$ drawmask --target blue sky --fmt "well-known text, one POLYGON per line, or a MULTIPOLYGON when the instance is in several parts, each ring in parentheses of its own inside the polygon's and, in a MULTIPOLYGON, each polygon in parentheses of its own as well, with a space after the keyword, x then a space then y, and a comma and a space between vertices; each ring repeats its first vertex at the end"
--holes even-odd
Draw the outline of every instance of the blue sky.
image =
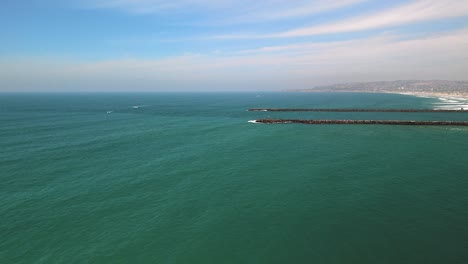
POLYGON ((290 1, 266 0, 257 2, 244 0, 81 0, 69 1, 47 0, 5 0, 0 11, 0 91, 163 91, 206 90, 274 90, 293 88, 309 88, 317 85, 346 82, 405 79, 441 79, 468 80, 468 0, 406 0, 384 1, 371 0, 311 1, 290 1))

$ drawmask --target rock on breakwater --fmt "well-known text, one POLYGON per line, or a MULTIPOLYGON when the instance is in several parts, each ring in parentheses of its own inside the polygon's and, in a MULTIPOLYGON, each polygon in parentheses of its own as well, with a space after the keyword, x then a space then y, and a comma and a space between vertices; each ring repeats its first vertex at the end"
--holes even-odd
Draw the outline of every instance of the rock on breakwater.
POLYGON ((464 113, 468 113, 468 109, 460 108, 459 110, 449 109, 334 109, 312 108, 252 108, 247 111, 263 111, 278 112, 431 112, 452 113, 457 112, 464 113))
POLYGON ((431 126, 468 126, 468 121, 417 121, 395 120, 311 120, 289 119, 260 119, 255 121, 257 123, 274 124, 285 124, 289 123, 306 124, 314 124, 318 125, 325 124, 346 124, 369 125, 408 125, 431 126))

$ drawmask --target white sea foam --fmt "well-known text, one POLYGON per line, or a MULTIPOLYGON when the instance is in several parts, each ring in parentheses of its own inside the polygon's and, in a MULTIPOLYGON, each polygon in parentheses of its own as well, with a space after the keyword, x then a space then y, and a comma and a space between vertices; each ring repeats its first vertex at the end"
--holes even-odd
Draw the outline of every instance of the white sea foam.
POLYGON ((467 98, 457 97, 450 97, 449 99, 453 100, 466 101, 468 100, 467 98))
POLYGON ((453 100, 456 98, 437 98, 440 100, 444 102, 451 103, 459 103, 459 100, 453 100))
POLYGON ((132 106, 133 109, 137 109, 145 107, 148 107, 145 105, 136 105, 132 106))
POLYGON ((467 109, 468 107, 468 101, 466 98, 454 97, 439 97, 440 102, 434 103, 434 109, 439 110, 456 110, 467 109))
POLYGON ((435 108, 437 110, 461 110, 462 108, 466 111, 468 111, 468 104, 463 104, 465 105, 440 105, 435 108))
POLYGON ((456 105, 463 104, 463 102, 443 102, 441 103, 435 103, 433 104, 440 105, 456 105))
POLYGON ((465 110, 468 106, 468 104, 457 104, 453 105, 450 105, 450 107, 452 107, 465 108, 465 110))

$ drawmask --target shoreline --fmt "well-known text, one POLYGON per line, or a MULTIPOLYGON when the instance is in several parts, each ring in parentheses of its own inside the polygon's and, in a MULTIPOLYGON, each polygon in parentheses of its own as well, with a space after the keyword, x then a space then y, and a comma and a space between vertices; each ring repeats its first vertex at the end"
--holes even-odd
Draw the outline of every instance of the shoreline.
POLYGON ((464 92, 456 93, 450 93, 430 92, 383 92, 381 93, 386 93, 397 94, 414 96, 418 97, 431 98, 452 98, 457 99, 468 100, 468 93, 462 93, 464 92))
POLYGON ((308 91, 289 91, 292 92, 307 92, 318 93, 322 92, 339 93, 375 93, 396 94, 414 96, 418 97, 431 98, 451 98, 463 100, 468 100, 468 92, 455 92, 451 93, 433 92, 415 92, 393 91, 333 91, 319 90, 315 91, 312 90, 308 91))
POLYGON ((310 90, 308 91, 291 91, 294 92, 311 92, 346 93, 369 93, 392 94, 396 94, 417 97, 422 98, 426 98, 435 100, 432 107, 436 110, 455 110, 468 109, 468 92, 452 92, 448 93, 440 92, 431 92, 427 91, 423 92, 403 91, 359 91, 355 90, 347 91, 336 91, 318 90, 314 91, 310 90))
POLYGON ((455 92, 451 93, 435 92, 415 92, 393 91, 335 91, 319 90, 313 91, 315 90, 289 90, 288 92, 312 93, 377 93, 396 94, 407 95, 419 97, 430 98, 440 98, 438 97, 447 98, 451 98, 463 100, 467 100, 468 102, 468 92, 455 92))

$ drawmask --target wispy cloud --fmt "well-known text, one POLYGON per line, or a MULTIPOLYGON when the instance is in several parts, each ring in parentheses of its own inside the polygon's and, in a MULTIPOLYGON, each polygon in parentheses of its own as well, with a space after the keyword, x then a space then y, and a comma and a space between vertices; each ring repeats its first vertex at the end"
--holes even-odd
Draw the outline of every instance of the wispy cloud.
POLYGON ((263 5, 258 5, 254 8, 239 16, 228 19, 231 22, 241 22, 264 21, 281 20, 305 17, 326 12, 329 11, 338 9, 364 2, 368 0, 355 0, 327 1, 317 0, 315 1, 298 1, 285 3, 284 1, 280 2, 270 1, 263 1, 263 5))
POLYGON ((49 60, 46 68, 41 60, 16 62, 0 61, 0 85, 15 83, 16 90, 28 88, 31 83, 40 84, 51 87, 65 84, 93 90, 98 89, 104 85, 129 90, 133 87, 140 89, 194 89, 197 85, 203 89, 251 87, 262 89, 305 87, 331 82, 410 78, 423 79, 466 79, 466 70, 468 66, 468 29, 412 39, 393 34, 388 34, 351 41, 339 41, 327 44, 315 43, 266 47, 261 49, 225 54, 190 54, 162 59, 126 59, 84 63, 68 62, 58 62, 54 64, 49 60))
MULTIPOLYGON (((244 0, 76 0, 80 9, 57 7, 57 0, 43 0, 43 8, 63 13, 79 23, 58 19, 46 19, 48 12, 24 12, 15 5, 5 6, 13 15, 0 17, 5 25, 26 23, 25 27, 6 29, 0 57, 0 90, 127 90, 216 89, 246 89, 250 87, 269 89, 315 85, 334 82, 397 79, 466 79, 468 64, 468 0, 399 0, 398 4, 371 0, 296 0, 292 1, 276 0, 254 1, 244 0), (230 38, 230 41, 217 41, 212 38, 230 38), (93 9, 82 9, 83 2, 93 9), (241 34, 244 32, 256 32, 256 34, 241 34), (64 23, 56 26, 57 21, 64 23), (317 36, 298 39, 307 36, 317 36)), ((17 0, 25 4, 28 0, 17 0)))
MULTIPOLYGON (((223 21, 232 23, 262 21, 268 21, 302 17, 341 8, 369 0, 346 0, 336 1, 316 0, 312 1, 308 0, 283 1, 277 0, 267 0, 254 2, 247 0, 176 0, 172 1, 158 0, 96 0, 92 1, 84 0, 87 5, 97 8, 118 9, 127 12, 137 14, 185 13, 199 13, 218 11, 223 12, 223 21)), ((216 12, 209 15, 216 15, 216 12)))
POLYGON ((226 38, 230 39, 247 38, 281 38, 298 37, 338 33, 362 31, 367 30, 385 28, 424 21, 435 20, 444 18, 468 16, 468 0, 417 0, 408 4, 371 14, 352 18, 328 24, 316 25, 294 29, 282 32, 270 34, 238 34, 218 36, 214 38, 226 38))
MULTIPOLYGON (((212 0, 177 0, 173 1, 159 0, 99 0, 87 1, 85 0, 85 3, 90 6, 93 6, 97 8, 109 8, 120 9, 132 13, 141 13, 143 14, 158 13, 166 11, 183 10, 188 11, 186 10, 197 8, 212 9, 223 8, 227 8, 231 7, 235 5, 236 1, 228 0, 210 1, 212 0)), ((240 3, 244 0, 239 0, 240 3)))

